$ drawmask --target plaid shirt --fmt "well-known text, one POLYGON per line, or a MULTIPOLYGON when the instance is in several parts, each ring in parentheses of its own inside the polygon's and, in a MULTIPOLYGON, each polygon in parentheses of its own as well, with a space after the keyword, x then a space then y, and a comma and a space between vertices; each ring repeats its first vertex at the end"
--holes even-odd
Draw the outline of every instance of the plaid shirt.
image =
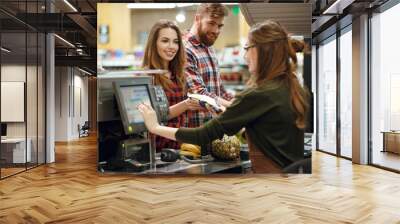
MULTIPOLYGON (((218 63, 214 49, 203 44, 191 33, 189 31, 183 35, 183 40, 187 56, 187 63, 185 71, 186 79, 189 92, 205 95, 215 98, 219 96, 224 99, 229 100, 233 98, 232 94, 227 93, 221 82, 218 63)), ((188 127, 198 127, 212 118, 212 114, 210 112, 190 111, 188 113, 189 122, 188 127)))
MULTIPOLYGON (((174 105, 186 99, 187 97, 184 93, 182 89, 178 86, 176 77, 175 75, 171 75, 171 80, 173 84, 171 87, 171 91, 164 90, 167 97, 170 106, 174 105)), ((181 144, 181 143, 161 137, 160 136, 156 136, 156 150, 159 151, 164 148, 166 148, 179 149, 181 144)), ((188 122, 187 119, 187 112, 184 112, 178 116, 169 120, 168 121, 166 126, 171 127, 179 128, 180 127, 187 127, 188 122)))

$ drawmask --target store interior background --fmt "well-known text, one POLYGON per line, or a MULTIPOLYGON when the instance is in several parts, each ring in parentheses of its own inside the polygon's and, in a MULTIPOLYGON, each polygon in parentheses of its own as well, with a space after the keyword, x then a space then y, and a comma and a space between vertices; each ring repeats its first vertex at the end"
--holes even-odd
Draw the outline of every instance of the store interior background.
MULTIPOLYGON (((144 51, 149 31, 156 21, 163 19, 175 21, 178 25, 182 32, 187 32, 193 24, 194 17, 196 10, 198 4, 187 3, 174 5, 166 3, 159 5, 153 3, 151 7, 157 8, 140 8, 144 5, 136 3, 126 4, 98 4, 98 67, 108 70, 112 70, 141 69, 144 51), (172 8, 166 9, 169 5, 172 8)), ((220 68, 221 78, 226 89, 231 92, 236 93, 244 88, 245 83, 249 77, 247 67, 243 58, 244 52, 243 47, 247 39, 247 35, 249 30, 249 26, 240 9, 239 4, 226 4, 229 10, 229 14, 224 21, 224 26, 219 37, 213 46, 215 47, 220 68)), ((303 53, 299 53, 299 77, 302 78, 303 68, 303 53)), ((296 38, 303 39, 304 36, 297 35, 296 38)))
MULTIPOLYGON (((176 21, 179 14, 184 17, 184 21, 178 22, 177 23, 182 32, 189 30, 193 22, 196 6, 179 7, 168 9, 154 9, 134 9, 139 5, 135 4, 98 4, 98 22, 99 30, 108 28, 109 32, 108 42, 103 44, 101 39, 103 34, 99 34, 98 42, 98 65, 108 70, 113 69, 140 69, 142 64, 144 50, 149 32, 154 23, 160 19, 166 19, 176 21)), ((242 51, 240 46, 244 46, 245 36, 249 28, 240 12, 238 4, 230 7, 230 15, 226 18, 224 28, 214 46, 217 52, 220 65, 222 68, 221 75, 226 85, 229 83, 228 90, 233 91, 235 87, 240 89, 242 73, 245 73, 244 65, 244 61, 241 55, 242 51)))
MULTIPOLYGON (((101 87, 105 86, 100 78, 105 74, 109 77, 113 75, 112 71, 122 71, 142 69, 143 55, 152 26, 161 19, 165 19, 176 22, 182 33, 187 33, 193 25, 197 8, 201 3, 157 3, 149 4, 143 3, 113 4, 101 3, 97 5, 98 15, 98 45, 97 49, 98 57, 98 69, 107 71, 98 73, 99 83, 99 114, 104 114, 104 102, 100 99, 107 98, 102 92, 109 92, 101 87)), ((251 25, 262 20, 261 14, 267 14, 285 26, 292 38, 302 39, 311 37, 311 5, 305 4, 260 4, 254 3, 242 5, 235 3, 224 3, 229 13, 224 20, 224 25, 217 40, 213 46, 216 52, 222 83, 227 91, 236 94, 246 88, 245 84, 250 76, 244 57, 244 48, 249 30, 251 25)), ((99 159, 104 157, 104 136, 108 131, 103 128, 99 134, 99 159)), ((303 84, 303 61, 304 55, 301 51, 298 55, 299 61, 298 76, 303 84)), ((307 58, 309 63, 307 75, 311 81, 311 55, 307 54, 307 58)), ((311 147, 308 147, 305 156, 309 157, 311 153, 311 147)), ((307 138, 312 138, 310 133, 307 138)), ((98 121, 102 121, 101 115, 98 121)), ((102 159, 100 163, 105 163, 102 159)), ((121 73, 113 73, 117 75, 121 73)))

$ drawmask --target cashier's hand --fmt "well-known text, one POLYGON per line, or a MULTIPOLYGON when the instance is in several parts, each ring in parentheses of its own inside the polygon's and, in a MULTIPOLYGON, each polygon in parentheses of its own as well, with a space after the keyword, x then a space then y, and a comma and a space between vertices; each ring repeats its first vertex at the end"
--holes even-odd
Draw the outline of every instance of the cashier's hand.
POLYGON ((141 114, 142 114, 145 124, 147 128, 150 132, 154 132, 155 128, 156 130, 158 126, 160 126, 158 122, 156 113, 153 108, 149 105, 143 103, 143 104, 138 105, 138 109, 141 114))

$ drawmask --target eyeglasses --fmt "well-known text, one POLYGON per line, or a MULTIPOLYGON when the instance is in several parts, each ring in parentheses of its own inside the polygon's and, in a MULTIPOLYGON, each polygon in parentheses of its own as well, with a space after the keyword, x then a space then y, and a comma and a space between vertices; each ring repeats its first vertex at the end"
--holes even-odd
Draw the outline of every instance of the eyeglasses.
POLYGON ((251 48, 255 47, 257 45, 253 44, 255 45, 247 45, 242 48, 246 51, 247 51, 251 48))

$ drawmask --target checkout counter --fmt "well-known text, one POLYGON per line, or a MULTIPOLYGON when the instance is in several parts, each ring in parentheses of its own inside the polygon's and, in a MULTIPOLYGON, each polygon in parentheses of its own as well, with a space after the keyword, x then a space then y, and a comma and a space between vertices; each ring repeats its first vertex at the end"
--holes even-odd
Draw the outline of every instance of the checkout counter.
POLYGON ((163 160, 161 153, 157 153, 155 147, 155 136, 149 133, 146 128, 144 121, 140 113, 137 109, 137 105, 141 103, 146 103, 152 105, 157 114, 158 120, 162 123, 167 122, 169 106, 167 98, 161 86, 157 86, 153 85, 153 75, 162 74, 166 71, 160 70, 143 70, 141 71, 131 71, 105 72, 98 74, 98 147, 99 151, 98 156, 98 170, 101 172, 125 172, 139 174, 201 174, 224 173, 245 173, 249 171, 251 167, 251 163, 249 159, 230 161, 218 161, 211 156, 207 147, 201 149, 201 159, 195 161, 179 157, 173 161, 163 160))

